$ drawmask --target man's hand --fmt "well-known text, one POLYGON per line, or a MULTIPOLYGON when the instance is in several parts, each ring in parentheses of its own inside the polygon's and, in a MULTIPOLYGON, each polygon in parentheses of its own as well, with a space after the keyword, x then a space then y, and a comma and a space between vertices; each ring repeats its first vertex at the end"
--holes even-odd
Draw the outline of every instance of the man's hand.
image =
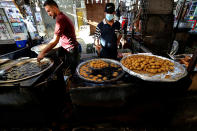
POLYGON ((45 54, 41 52, 42 53, 38 53, 40 54, 37 56, 37 61, 39 62, 44 58, 45 54))
POLYGON ((58 44, 60 38, 61 37, 54 34, 54 37, 53 38, 45 48, 43 49, 41 53, 39 53, 39 55, 37 57, 37 61, 40 62, 44 57, 47 52, 48 52, 58 44))
POLYGON ((100 51, 102 47, 100 44, 96 45, 95 47, 98 54, 99 57, 100 55, 100 51))

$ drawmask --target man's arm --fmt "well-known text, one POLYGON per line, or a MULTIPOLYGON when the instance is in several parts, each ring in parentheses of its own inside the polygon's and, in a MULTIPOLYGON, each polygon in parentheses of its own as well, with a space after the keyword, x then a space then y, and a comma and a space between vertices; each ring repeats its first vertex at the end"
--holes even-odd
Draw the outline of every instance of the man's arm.
POLYGON ((53 38, 49 43, 41 52, 41 54, 40 52, 37 58, 37 61, 40 62, 40 60, 44 58, 45 54, 48 52, 58 44, 60 37, 60 36, 54 34, 54 37, 53 38))
POLYGON ((118 37, 117 42, 117 46, 119 46, 121 38, 122 38, 122 34, 121 33, 118 37))
POLYGON ((99 46, 100 44, 100 40, 97 38, 95 38, 94 44, 96 45, 94 46, 99 46))
POLYGON ((95 36, 95 40, 94 41, 95 47, 97 51, 98 55, 100 55, 101 46, 100 43, 100 38, 101 32, 98 26, 96 28, 95 36))
POLYGON ((122 38, 123 31, 122 30, 121 23, 119 29, 119 34, 117 40, 117 46, 119 46, 121 38, 122 38))

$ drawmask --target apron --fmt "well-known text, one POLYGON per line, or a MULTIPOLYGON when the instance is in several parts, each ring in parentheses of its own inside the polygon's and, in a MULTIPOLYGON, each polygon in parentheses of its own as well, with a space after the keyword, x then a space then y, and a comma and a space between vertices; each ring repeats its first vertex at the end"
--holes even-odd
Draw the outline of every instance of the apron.
POLYGON ((117 59, 117 37, 115 33, 115 29, 112 25, 112 28, 110 25, 106 24, 104 24, 102 29, 101 32, 101 36, 100 40, 102 48, 100 52, 100 57, 103 58, 117 59))

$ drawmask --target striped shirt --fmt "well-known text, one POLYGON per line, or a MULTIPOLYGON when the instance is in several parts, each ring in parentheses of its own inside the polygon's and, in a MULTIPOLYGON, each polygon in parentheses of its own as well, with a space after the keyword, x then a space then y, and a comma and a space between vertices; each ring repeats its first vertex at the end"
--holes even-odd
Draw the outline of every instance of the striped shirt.
MULTIPOLYGON (((98 24, 96 28, 95 34, 94 35, 95 39, 100 39, 101 35, 102 30, 101 32, 102 28, 103 30, 103 25, 108 23, 106 21, 104 18, 103 21, 98 24)), ((114 21, 114 22, 112 26, 114 29, 115 27, 114 31, 117 37, 118 38, 120 34, 122 34, 121 26, 119 22, 118 21, 114 21)))

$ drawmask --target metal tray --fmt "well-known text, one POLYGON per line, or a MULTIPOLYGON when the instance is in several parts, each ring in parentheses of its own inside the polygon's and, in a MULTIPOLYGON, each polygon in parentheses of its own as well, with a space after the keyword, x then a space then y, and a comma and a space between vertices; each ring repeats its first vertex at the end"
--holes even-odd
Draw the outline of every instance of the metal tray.
POLYGON ((102 81, 98 82, 100 81, 89 80, 84 77, 80 75, 80 69, 82 65, 83 67, 83 65, 95 60, 102 60, 108 63, 113 63, 119 65, 121 68, 121 66, 120 62, 119 62, 115 60, 103 58, 99 58, 101 59, 94 59, 88 60, 79 64, 76 69, 77 74, 81 79, 91 82, 98 83, 102 83, 115 81, 122 77, 123 76, 125 72, 122 70, 122 73, 120 74, 115 78, 108 80, 102 81))
MULTIPOLYGON (((33 51, 37 54, 38 54, 49 44, 42 44, 35 46, 31 48, 31 51, 33 51)), ((55 50, 59 47, 61 46, 58 44, 51 50, 55 50)))
POLYGON ((9 61, 11 59, 5 59, 7 58, 3 59, 0 59, 0 65, 1 65, 9 61))
POLYGON ((48 45, 46 44, 41 44, 36 46, 35 46, 31 48, 31 51, 33 51, 37 54, 38 54, 48 45))
MULTIPOLYGON (((44 61, 42 62, 47 61, 49 62, 49 66, 39 72, 29 76, 22 78, 14 80, 0 80, 0 84, 5 83, 9 83, 16 82, 32 78, 33 77, 37 76, 43 73, 52 67, 54 63, 51 59, 47 58, 45 58, 40 62, 44 61)), ((21 65, 29 62, 33 62, 37 63, 37 58, 32 58, 28 59, 21 59, 22 60, 19 59, 17 60, 21 60, 18 62, 14 64, 13 65, 11 68, 15 66, 21 66, 21 65)))
MULTIPOLYGON (((190 56, 192 59, 193 54, 180 54, 178 55, 174 55, 174 60, 178 62, 179 62, 179 60, 186 57, 186 56, 190 56)), ((194 71, 197 71, 197 64, 194 69, 194 71)), ((182 64, 186 69, 188 68, 184 65, 186 64, 182 64)))
POLYGON ((185 68, 180 64, 179 63, 172 60, 168 59, 164 57, 154 55, 145 53, 140 53, 138 54, 133 54, 123 58, 121 61, 121 65, 124 71, 128 72, 129 74, 137 77, 147 81, 160 82, 173 82, 177 81, 182 78, 186 76, 187 74, 187 72, 185 68), (158 58, 160 58, 164 60, 168 60, 172 62, 173 64, 174 62, 174 72, 172 72, 168 71, 167 73, 163 73, 154 75, 144 74, 137 73, 125 67, 122 63, 123 60, 130 56, 134 56, 135 55, 139 55, 154 56, 158 58), (165 78, 166 75, 170 75, 172 77, 168 78, 165 78))
POLYGON ((11 67, 16 64, 23 60, 29 59, 31 57, 20 57, 20 58, 13 60, 9 59, 9 60, 1 64, 0 65, 0 70, 5 70, 9 67, 11 67))

